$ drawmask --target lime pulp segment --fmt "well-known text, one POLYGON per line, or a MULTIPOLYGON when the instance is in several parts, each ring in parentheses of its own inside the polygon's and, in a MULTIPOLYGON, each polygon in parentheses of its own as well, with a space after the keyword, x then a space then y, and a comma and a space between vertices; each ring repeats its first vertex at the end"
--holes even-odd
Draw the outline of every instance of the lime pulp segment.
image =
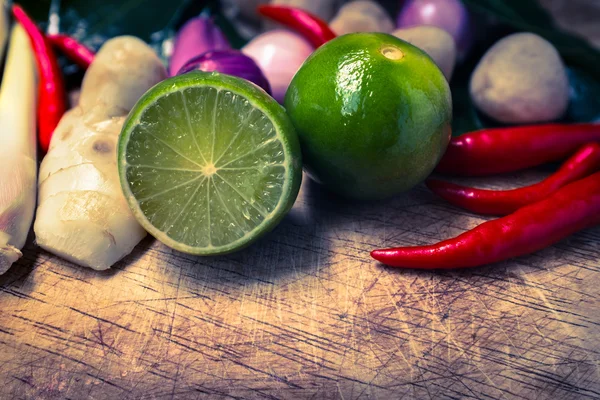
POLYGON ((171 79, 181 84, 163 84, 151 90, 138 104, 130 116, 121 136, 119 150, 119 168, 122 185, 131 208, 142 225, 159 240, 175 249, 194 254, 220 254, 236 250, 248 244, 273 227, 290 208, 298 192, 300 176, 299 150, 295 134, 283 110, 270 98, 246 82, 216 74, 210 74, 209 78, 200 73, 197 77, 177 77, 171 79), (217 84, 224 79, 230 84, 221 87, 217 84))

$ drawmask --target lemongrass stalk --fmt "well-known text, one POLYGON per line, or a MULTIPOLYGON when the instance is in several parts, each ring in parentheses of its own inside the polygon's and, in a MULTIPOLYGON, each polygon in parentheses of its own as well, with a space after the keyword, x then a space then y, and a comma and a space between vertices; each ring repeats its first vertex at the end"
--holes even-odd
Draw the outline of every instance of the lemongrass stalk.
POLYGON ((19 24, 15 24, 11 32, 6 64, 0 92, 0 274, 4 273, 20 256, 32 223, 36 200, 36 88, 36 74, 34 57, 27 34, 19 24))

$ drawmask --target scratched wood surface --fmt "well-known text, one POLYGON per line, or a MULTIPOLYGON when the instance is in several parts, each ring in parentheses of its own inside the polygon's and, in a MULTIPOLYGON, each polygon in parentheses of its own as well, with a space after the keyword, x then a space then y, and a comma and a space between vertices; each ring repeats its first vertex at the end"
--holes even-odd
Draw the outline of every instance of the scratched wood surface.
MULTIPOLYGON (((367 251, 380 246, 431 243, 460 233, 481 223, 483 219, 449 206, 421 187, 389 201, 363 204, 345 202, 323 193, 317 185, 305 180, 301 194, 289 217, 272 233, 244 252, 224 257, 198 258, 175 252, 148 238, 111 271, 99 273, 64 262, 29 243, 22 258, 0 281, 0 399, 192 399, 196 398, 271 399, 424 399, 573 399, 600 398, 600 228, 588 230, 534 255, 469 271, 434 273, 392 270, 371 261, 367 251)), ((486 183, 493 187, 523 184, 541 178, 543 170, 505 176, 486 183)))

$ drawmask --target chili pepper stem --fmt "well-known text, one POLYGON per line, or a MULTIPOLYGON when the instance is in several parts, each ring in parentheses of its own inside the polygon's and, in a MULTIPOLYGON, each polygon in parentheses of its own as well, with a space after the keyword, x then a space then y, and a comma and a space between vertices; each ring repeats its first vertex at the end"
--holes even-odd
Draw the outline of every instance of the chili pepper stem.
POLYGON ((92 62, 95 56, 94 52, 70 36, 61 34, 54 35, 49 35, 48 38, 49 42, 57 49, 61 51, 66 57, 83 69, 87 69, 92 62))

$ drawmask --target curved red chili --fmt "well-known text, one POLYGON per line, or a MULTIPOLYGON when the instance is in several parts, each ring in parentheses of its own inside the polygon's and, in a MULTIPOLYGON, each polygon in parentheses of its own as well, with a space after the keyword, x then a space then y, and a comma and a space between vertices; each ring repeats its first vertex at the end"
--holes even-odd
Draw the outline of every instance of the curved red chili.
POLYGON ((574 153, 580 147, 591 142, 600 142, 600 124, 549 124, 543 125, 486 129, 470 133, 453 138, 444 156, 436 169, 438 173, 472 176, 479 176, 511 172, 563 159, 574 153))
POLYGON ((82 68, 87 69, 92 62, 95 56, 94 52, 70 36, 62 34, 55 35, 49 35, 48 40, 55 48, 60 50, 63 54, 73 62, 82 68))
POLYGON ((262 15, 291 29, 296 31, 305 38, 317 48, 329 41, 337 36, 330 28, 328 24, 318 17, 304 10, 292 7, 272 5, 259 5, 258 12, 262 15))
POLYGON ((579 150, 561 166, 559 170, 541 182, 528 186, 512 190, 486 190, 467 187, 440 180, 430 179, 426 183, 430 190, 454 205, 479 214, 496 215, 507 215, 527 205, 544 199, 565 185, 583 178, 599 170, 600 166, 600 143, 590 143, 579 150))
POLYGON ((55 54, 43 34, 32 20, 19 5, 13 5, 12 10, 13 16, 22 26, 27 33, 31 41, 39 71, 38 108, 37 112, 38 116, 38 138, 41 149, 46 152, 49 146, 52 135, 66 109, 66 97, 62 74, 55 54))
POLYGON ((382 263, 397 267, 423 269, 443 269, 473 267, 484 265, 531 253, 552 245, 578 231, 600 224, 600 171, 588 177, 565 186, 546 199, 522 208, 510 215, 484 223, 454 238, 430 246, 403 247, 372 251, 371 256, 382 263))

